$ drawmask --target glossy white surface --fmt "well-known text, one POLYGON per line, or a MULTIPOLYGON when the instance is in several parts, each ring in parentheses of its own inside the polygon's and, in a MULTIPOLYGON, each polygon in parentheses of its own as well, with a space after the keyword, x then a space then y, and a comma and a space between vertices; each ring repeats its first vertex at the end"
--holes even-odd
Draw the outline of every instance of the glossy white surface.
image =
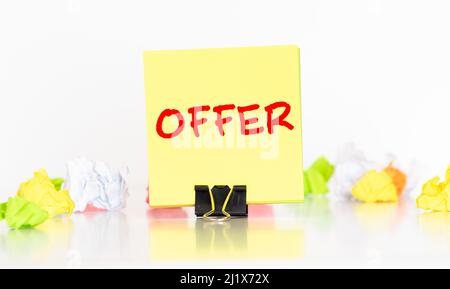
POLYGON ((306 200, 304 204, 251 207, 249 219, 236 219, 221 225, 197 220, 193 217, 193 209, 148 210, 142 200, 135 200, 122 212, 93 212, 74 215, 67 219, 52 220, 33 230, 8 230, 3 222, 0 227, 0 266, 5 267, 118 267, 180 268, 193 267, 261 267, 266 268, 311 267, 429 267, 450 266, 450 213, 425 213, 415 208, 413 202, 406 200, 398 204, 363 204, 351 202, 332 202, 320 197, 306 200))

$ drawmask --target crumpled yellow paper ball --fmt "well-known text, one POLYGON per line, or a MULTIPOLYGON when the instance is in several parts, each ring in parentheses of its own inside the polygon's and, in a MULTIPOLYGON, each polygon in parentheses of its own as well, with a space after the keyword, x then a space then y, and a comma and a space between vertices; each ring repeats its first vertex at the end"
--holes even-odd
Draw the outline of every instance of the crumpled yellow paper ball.
POLYGON ((389 174, 384 171, 369 170, 354 186, 352 189, 352 194, 354 198, 360 201, 365 202, 371 203, 378 202, 397 202, 398 198, 397 189, 392 179, 389 174))
POLYGON ((443 182, 439 182, 440 178, 436 176, 432 179, 426 182, 423 186, 421 195, 416 199, 417 208, 439 212, 446 212, 450 211, 450 166, 448 166, 445 179, 443 182))
POLYGON ((42 169, 34 173, 33 178, 26 182, 22 183, 18 191, 17 195, 22 198, 37 205, 48 212, 50 218, 67 213, 69 216, 73 211, 75 204, 71 199, 67 190, 57 190, 45 170, 42 169))

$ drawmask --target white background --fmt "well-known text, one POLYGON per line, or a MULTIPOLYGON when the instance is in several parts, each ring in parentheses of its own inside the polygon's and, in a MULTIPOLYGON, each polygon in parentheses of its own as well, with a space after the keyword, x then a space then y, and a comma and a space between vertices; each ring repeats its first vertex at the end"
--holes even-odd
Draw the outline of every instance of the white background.
POLYGON ((182 0, 178 1, 46 0, 5 0, 0 2, 0 195, 2 200, 15 192, 20 182, 30 177, 37 168, 45 167, 52 176, 65 176, 65 161, 78 156, 108 161, 114 165, 129 164, 133 186, 144 189, 147 181, 147 156, 143 70, 143 50, 290 44, 301 46, 302 91, 304 132, 304 153, 306 166, 321 153, 333 158, 338 147, 349 141, 355 142, 368 153, 392 152, 402 159, 415 159, 441 174, 449 160, 450 140, 447 136, 449 120, 447 100, 450 95, 450 1, 355 0, 351 1, 316 0, 312 1, 245 1, 182 0))

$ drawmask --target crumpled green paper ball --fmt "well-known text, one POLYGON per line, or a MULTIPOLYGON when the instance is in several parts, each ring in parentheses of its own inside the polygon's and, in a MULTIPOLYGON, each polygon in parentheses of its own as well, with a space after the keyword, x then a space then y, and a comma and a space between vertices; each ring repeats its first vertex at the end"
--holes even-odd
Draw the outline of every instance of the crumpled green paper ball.
POLYGON ((60 191, 65 181, 63 178, 55 178, 51 179, 51 182, 54 186, 57 191, 60 191))
POLYGON ((304 189, 305 195, 312 194, 323 194, 328 193, 329 189, 328 188, 327 183, 331 177, 334 171, 334 167, 325 157, 321 157, 315 161, 304 173, 304 189))
POLYGON ((7 203, 0 204, 0 220, 5 219, 9 227, 14 229, 18 229, 31 228, 41 224, 48 219, 48 212, 34 204, 19 197, 10 197, 7 203))
POLYGON ((5 218, 7 206, 7 203, 3 203, 1 204, 0 205, 0 221, 1 221, 5 218))

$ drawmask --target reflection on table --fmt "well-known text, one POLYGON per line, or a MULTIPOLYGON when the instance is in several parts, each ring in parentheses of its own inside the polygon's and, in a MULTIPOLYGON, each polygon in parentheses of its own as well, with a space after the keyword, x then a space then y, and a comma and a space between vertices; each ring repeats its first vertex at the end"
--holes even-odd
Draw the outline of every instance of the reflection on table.
POLYGON ((270 205, 252 209, 254 213, 251 218, 237 218, 224 222, 215 222, 202 219, 171 218, 149 219, 150 259, 159 261, 182 260, 231 260, 254 259, 298 259, 303 257, 303 229, 297 224, 279 224, 270 215, 274 213, 270 205))

